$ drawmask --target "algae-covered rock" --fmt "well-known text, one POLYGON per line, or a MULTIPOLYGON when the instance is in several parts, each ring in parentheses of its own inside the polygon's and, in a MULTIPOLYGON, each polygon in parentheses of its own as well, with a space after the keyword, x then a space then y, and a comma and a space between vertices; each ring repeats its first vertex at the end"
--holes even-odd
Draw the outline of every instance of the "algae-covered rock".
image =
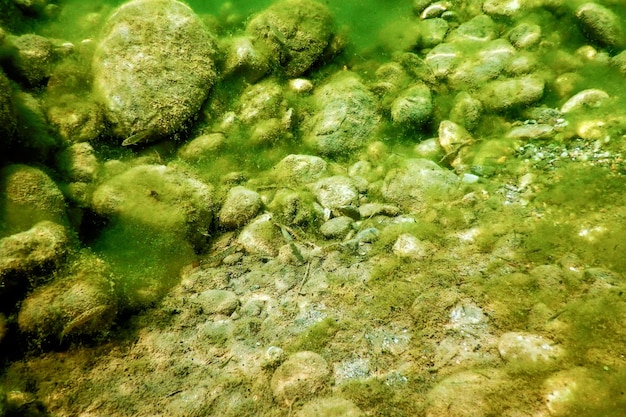
POLYGON ((320 179, 311 186, 311 190, 322 207, 332 210, 339 209, 348 206, 357 206, 359 193, 352 179, 346 176, 337 175, 331 177, 320 179))
POLYGON ((290 77, 295 77, 304 73, 321 57, 333 38, 333 18, 326 6, 315 1, 297 0, 283 0, 269 7, 252 18, 246 28, 246 32, 267 48, 272 56, 283 69, 286 75, 290 77))
POLYGON ((42 84, 51 74, 58 55, 55 50, 55 46, 51 40, 42 36, 34 34, 26 34, 16 37, 11 37, 10 41, 14 49, 14 53, 11 57, 10 62, 10 67, 15 73, 16 78, 22 80, 29 86, 36 86, 42 84))
POLYGON ((482 88, 478 95, 487 109, 495 111, 503 111, 529 105, 534 103, 541 99, 544 93, 545 81, 539 77, 532 75, 513 79, 492 81, 482 88))
POLYGON ((263 213, 256 218, 242 230, 237 239, 238 244, 242 246, 248 253, 256 255, 272 257, 278 255, 278 248, 285 243, 284 238, 281 237, 279 229, 274 222, 272 215, 268 213, 263 213))
POLYGON ((425 123, 431 117, 434 107, 430 90, 425 84, 417 84, 408 88, 404 91, 392 102, 390 111, 392 120, 395 124, 402 125, 408 125, 414 127, 418 127, 425 123))
POLYGON ((318 417, 322 416, 327 417, 361 417, 366 415, 352 401, 339 397, 329 397, 323 398, 315 399, 305 404, 300 411, 299 410, 295 417, 318 417))
POLYGON ((0 235, 15 233, 30 229, 34 225, 43 220, 49 220, 63 225, 66 221, 66 204, 62 193, 53 180, 44 172, 37 168, 19 164, 6 166, 0 173, 0 198, 4 202, 0 214, 0 235))
POLYGON ((222 73, 224 77, 232 75, 240 75, 247 81, 252 83, 261 78, 269 72, 271 59, 269 51, 261 42, 254 43, 251 36, 238 36, 227 39, 221 49, 225 50, 226 57, 222 66, 222 73))
POLYGON ((305 184, 319 179, 327 171, 327 163, 320 157, 309 155, 299 155, 291 154, 284 158, 275 165, 272 171, 272 175, 279 181, 289 184, 305 184))
POLYGON ((432 161, 424 159, 409 159, 400 167, 392 170, 385 178, 382 190, 383 195, 386 200, 410 211, 422 211, 431 203, 438 201, 444 201, 460 196, 460 180, 455 174, 442 168, 432 161))
POLYGON ((113 288, 113 283, 110 272, 104 261, 92 255, 83 255, 64 271, 59 273, 53 281, 34 290, 22 303, 18 316, 18 323, 21 330, 43 339, 51 338, 61 340, 68 337, 94 335, 106 332, 113 323, 117 310, 117 302, 113 288))
POLYGON ((224 227, 231 229, 243 226, 256 216, 261 208, 262 202, 260 195, 256 192, 241 186, 236 186, 228 191, 226 198, 218 215, 219 224, 224 227))
POLYGON ((105 130, 105 125, 103 111, 100 105, 93 101, 81 98, 73 94, 66 94, 47 108, 46 115, 49 121, 56 129, 56 131, 66 144, 70 144, 80 142, 92 141, 100 136, 105 130))
POLYGON ((29 230, 0 239, 0 295, 4 295, 14 289, 37 283, 39 277, 49 273, 62 263, 70 249, 71 243, 68 231, 64 226, 48 221, 41 221, 29 230))
POLYGON ((8 148, 12 139, 15 134, 17 123, 13 98, 9 81, 1 70, 0 73, 0 152, 3 152, 3 156, 4 158, 4 153, 8 148))
POLYGON ((96 50, 93 62, 94 88, 105 109, 106 116, 113 126, 114 134, 125 139, 125 144, 149 141, 171 134, 181 128, 187 120, 199 110, 216 78, 213 60, 215 48, 213 39, 201 21, 187 5, 174 0, 134 0, 122 5, 110 16, 104 28, 102 38, 96 50))
POLYGON ((206 235, 213 219, 213 192, 211 187, 192 177, 173 168, 161 165, 140 165, 113 177, 106 181, 93 192, 92 206, 95 212, 118 221, 141 226, 148 232, 181 235, 197 248, 202 248, 206 243, 206 235))
POLYGON ((594 42, 602 46, 618 48, 623 48, 626 44, 626 34, 623 21, 611 10, 598 4, 589 2, 582 5, 577 9, 575 14, 579 24, 584 33, 594 42))
POLYGON ((334 76, 323 86, 314 92, 314 99, 317 111, 305 124, 306 133, 304 139, 305 143, 324 155, 335 156, 345 155, 359 148, 365 144, 378 124, 379 119, 375 98, 362 83, 356 75, 348 72, 343 72, 334 76))
POLYGON ((310 396, 317 391, 323 388, 326 383, 330 373, 330 369, 326 361, 323 357, 316 353, 308 351, 301 351, 292 355, 276 369, 271 380, 271 387, 275 400, 280 403, 288 406, 292 404, 297 400, 301 400, 310 396))
POLYGON ((93 148, 89 143, 84 142, 71 145, 58 154, 56 159, 59 170, 71 181, 84 182, 90 182, 94 180, 98 170, 99 164, 93 148))

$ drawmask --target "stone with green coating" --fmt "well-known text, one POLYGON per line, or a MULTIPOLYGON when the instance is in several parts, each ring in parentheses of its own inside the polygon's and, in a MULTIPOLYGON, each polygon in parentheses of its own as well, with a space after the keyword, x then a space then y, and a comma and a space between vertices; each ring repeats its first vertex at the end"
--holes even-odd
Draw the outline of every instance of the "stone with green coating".
POLYGON ((94 89, 105 110, 106 117, 112 125, 114 134, 124 139, 124 145, 155 140, 176 132, 199 110, 216 78, 214 63, 215 45, 213 38, 189 6, 174 0, 135 0, 124 4, 114 11, 106 23, 93 59, 94 89))

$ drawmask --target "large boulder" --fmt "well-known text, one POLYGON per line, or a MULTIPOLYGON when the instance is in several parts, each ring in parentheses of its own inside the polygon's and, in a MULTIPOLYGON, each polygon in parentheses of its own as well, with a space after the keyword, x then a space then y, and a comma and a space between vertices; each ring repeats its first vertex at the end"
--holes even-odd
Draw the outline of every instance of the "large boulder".
POLYGON ((106 116, 113 126, 113 132, 124 140, 125 145, 158 139, 177 131, 199 110, 216 78, 214 63, 215 41, 201 21, 187 5, 174 0, 133 0, 119 7, 110 17, 105 25, 102 38, 96 50, 93 62, 94 88, 105 109, 106 116))

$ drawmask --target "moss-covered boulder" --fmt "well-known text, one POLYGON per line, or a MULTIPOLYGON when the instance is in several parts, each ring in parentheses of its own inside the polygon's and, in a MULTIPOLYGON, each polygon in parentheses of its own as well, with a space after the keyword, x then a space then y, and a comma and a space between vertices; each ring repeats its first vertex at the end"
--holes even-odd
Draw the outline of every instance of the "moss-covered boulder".
POLYGON ((214 65, 215 43, 211 35, 189 6, 174 0, 135 0, 123 4, 111 15, 104 28, 102 38, 96 50, 93 62, 94 88, 105 109, 106 117, 113 126, 113 132, 125 140, 125 145, 162 138, 177 131, 199 110, 216 78, 214 65))
POLYGON ((306 71, 321 57, 333 38, 334 25, 332 16, 326 6, 315 1, 297 0, 285 0, 276 3, 253 17, 248 24, 246 30, 254 39, 268 49, 288 77, 297 77, 306 71))

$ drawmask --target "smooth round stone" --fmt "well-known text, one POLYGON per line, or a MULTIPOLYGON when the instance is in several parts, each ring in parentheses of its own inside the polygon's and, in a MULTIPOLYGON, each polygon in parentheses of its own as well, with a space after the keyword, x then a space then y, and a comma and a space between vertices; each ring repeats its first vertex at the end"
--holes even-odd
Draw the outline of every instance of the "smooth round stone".
POLYGON ((182 127, 187 120, 199 110, 216 78, 213 60, 216 48, 212 37, 202 23, 189 6, 174 0, 134 0, 124 4, 114 11, 105 24, 102 38, 95 52, 92 66, 94 75, 94 89, 105 110, 106 116, 113 127, 113 132, 124 140, 125 145, 159 139, 173 133, 182 127))
POLYGON ((285 157, 274 166, 273 170, 273 174, 278 179, 290 183, 299 184, 303 184, 317 180, 327 171, 327 163, 320 157, 309 155, 300 155, 292 154, 285 157))
POLYGON ((428 242, 424 242, 410 234, 401 234, 397 239, 392 248, 394 254, 402 258, 416 260, 423 259, 432 254, 434 250, 433 246, 428 242))
POLYGON ((561 113, 567 113, 575 111, 581 111, 590 108, 598 107, 610 96, 605 91, 598 89, 586 89, 576 94, 566 101, 561 108, 561 113))

